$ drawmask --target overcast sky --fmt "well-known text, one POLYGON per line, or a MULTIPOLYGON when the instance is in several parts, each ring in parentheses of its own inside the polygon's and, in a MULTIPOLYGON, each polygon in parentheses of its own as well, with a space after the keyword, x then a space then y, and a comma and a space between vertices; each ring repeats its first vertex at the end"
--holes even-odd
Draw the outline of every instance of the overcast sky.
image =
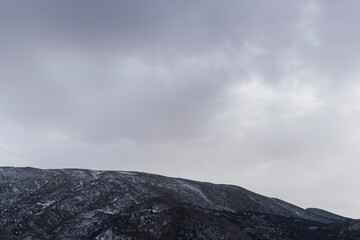
POLYGON ((142 171, 211 182, 236 184, 267 196, 280 198, 303 207, 318 207, 360 219, 360 14, 360 2, 355 0, 338 1, 252 0, 187 0, 53 1, 3 0, 0 9, 0 166, 29 166, 43 168, 80 168, 142 171))

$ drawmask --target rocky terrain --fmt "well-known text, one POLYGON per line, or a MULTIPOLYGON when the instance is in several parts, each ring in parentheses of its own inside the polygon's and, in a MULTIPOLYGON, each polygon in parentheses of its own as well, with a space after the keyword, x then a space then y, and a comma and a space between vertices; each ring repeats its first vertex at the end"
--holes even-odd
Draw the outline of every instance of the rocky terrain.
POLYGON ((0 171, 0 239, 143 239, 242 239, 247 240, 254 239, 304 239, 329 240, 334 239, 355 240, 360 239, 360 222, 355 220, 336 215, 320 209, 303 209, 278 199, 265 197, 237 186, 206 183, 135 172, 97 171, 79 169, 45 170, 30 168, 22 168, 2 167, 0 171))

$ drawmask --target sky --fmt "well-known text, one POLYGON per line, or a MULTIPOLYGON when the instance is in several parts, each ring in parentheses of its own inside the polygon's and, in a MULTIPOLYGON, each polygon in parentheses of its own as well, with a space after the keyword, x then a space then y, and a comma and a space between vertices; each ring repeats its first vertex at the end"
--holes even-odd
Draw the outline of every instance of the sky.
POLYGON ((267 196, 280 198, 302 207, 317 207, 355 218, 360 218, 360 75, 360 28, 359 1, 312 0, 221 0, 153 0, 87 1, 3 0, 0 12, 0 166, 28 166, 40 168, 78 168, 139 171, 212 182, 238 185, 267 196))

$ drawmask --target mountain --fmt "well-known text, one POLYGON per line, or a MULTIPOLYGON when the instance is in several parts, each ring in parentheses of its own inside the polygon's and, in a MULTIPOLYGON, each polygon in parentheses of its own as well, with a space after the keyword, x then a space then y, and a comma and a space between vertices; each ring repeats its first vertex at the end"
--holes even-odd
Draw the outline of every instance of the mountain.
POLYGON ((45 170, 30 168, 2 167, 0 171, 0 239, 158 239, 238 239, 242 240, 261 239, 318 239, 360 239, 360 222, 318 209, 304 209, 278 199, 265 197, 237 186, 199 182, 138 172, 102 171, 75 169, 65 169, 45 170))

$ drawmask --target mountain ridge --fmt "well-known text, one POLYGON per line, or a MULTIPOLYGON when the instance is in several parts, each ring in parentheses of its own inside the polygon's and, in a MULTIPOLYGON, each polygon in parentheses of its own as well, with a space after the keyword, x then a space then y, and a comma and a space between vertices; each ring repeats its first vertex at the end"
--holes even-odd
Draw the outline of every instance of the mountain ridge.
MULTIPOLYGON (((356 228, 355 221, 323 210, 303 209, 279 199, 266 197, 235 185, 217 184, 131 171, 102 171, 83 169, 47 169, 3 167, 0 170, 0 213, 2 217, 0 224, 0 237, 11 239, 38 239, 63 239, 167 239, 163 236, 173 236, 169 239, 199 239, 270 239, 272 238, 259 238, 259 231, 248 226, 255 224, 261 228, 268 226, 264 236, 282 232, 298 235, 304 231, 317 235, 329 231, 337 237, 344 233, 343 228, 353 234, 352 228, 356 228), (297 221, 301 221, 300 230, 292 230, 297 221), (201 227, 192 228, 191 222, 200 222, 201 227), (328 225, 339 229, 339 231, 328 229, 328 225), (282 230, 280 222, 288 226, 282 230), (23 238, 17 238, 13 235, 18 235, 23 238), (351 223, 351 227, 345 228, 351 223)), ((296 239, 294 238, 276 238, 280 239, 296 239)))

